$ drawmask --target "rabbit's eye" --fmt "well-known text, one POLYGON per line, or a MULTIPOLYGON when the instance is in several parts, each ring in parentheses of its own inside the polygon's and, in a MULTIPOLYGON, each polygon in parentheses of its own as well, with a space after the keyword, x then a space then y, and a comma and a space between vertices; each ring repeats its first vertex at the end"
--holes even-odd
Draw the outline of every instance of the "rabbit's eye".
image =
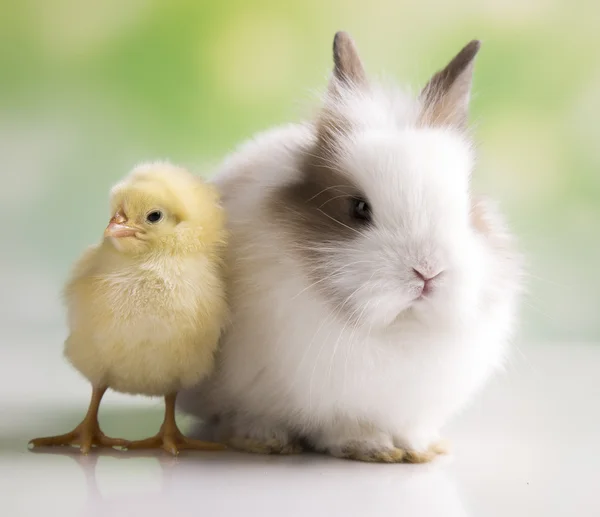
POLYGON ((364 222, 371 222, 371 210, 370 206, 364 199, 360 198, 353 198, 351 202, 352 204, 351 215, 353 219, 364 222))

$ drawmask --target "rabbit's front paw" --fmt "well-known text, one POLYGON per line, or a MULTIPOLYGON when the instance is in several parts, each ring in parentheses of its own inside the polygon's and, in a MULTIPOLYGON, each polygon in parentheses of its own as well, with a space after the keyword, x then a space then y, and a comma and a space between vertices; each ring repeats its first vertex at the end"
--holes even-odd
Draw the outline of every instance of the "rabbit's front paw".
POLYGON ((328 453, 336 457, 358 461, 378 463, 400 463, 405 461, 406 451, 402 449, 394 447, 388 447, 383 445, 379 446, 373 443, 357 441, 352 441, 342 445, 328 448, 328 453))
POLYGON ((335 457, 366 462, 389 463, 400 463, 405 461, 406 452, 404 448, 395 446, 391 436, 374 428, 373 426, 365 424, 357 427, 354 422, 345 423, 339 421, 337 425, 323 432, 315 442, 316 449, 327 453, 335 457))
POLYGON ((406 453, 404 461, 408 463, 427 463, 433 461, 437 456, 441 455, 448 454, 449 450, 449 444, 446 442, 436 437, 435 439, 427 440, 422 442, 419 440, 408 440, 400 438, 394 438, 394 444, 406 450, 406 453))

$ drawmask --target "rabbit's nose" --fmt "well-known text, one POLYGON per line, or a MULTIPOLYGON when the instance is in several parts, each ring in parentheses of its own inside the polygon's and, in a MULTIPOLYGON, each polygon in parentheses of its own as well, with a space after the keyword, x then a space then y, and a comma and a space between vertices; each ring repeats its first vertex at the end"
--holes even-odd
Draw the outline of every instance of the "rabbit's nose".
POLYGON ((427 275, 417 269, 413 268, 413 270, 418 277, 424 282, 422 294, 427 294, 431 291, 432 287, 432 283, 435 279, 441 277, 439 276, 443 273, 443 269, 435 274, 431 275, 427 275))

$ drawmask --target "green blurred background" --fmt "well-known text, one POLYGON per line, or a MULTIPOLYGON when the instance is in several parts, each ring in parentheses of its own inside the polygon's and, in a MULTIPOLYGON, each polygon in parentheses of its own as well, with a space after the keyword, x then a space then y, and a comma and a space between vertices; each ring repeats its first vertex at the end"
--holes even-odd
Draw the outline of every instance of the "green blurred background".
POLYGON ((4 212, 0 281, 2 296, 0 323, 3 332, 28 328, 39 332, 65 324, 59 293, 70 265, 86 245, 98 241, 108 218, 108 188, 138 161, 165 157, 206 175, 240 141, 269 126, 310 116, 316 104, 316 92, 325 86, 330 67, 333 32, 342 28, 353 35, 370 74, 392 77, 417 89, 471 38, 484 41, 476 66, 472 112, 479 146, 479 163, 475 178, 477 189, 496 196, 501 202, 529 260, 528 292, 522 311, 521 338, 529 340, 600 341, 600 224, 600 142, 597 121, 600 111, 600 4, 594 1, 522 0, 440 0, 234 1, 216 2, 181 0, 0 0, 0 163, 3 171, 0 195, 4 212))

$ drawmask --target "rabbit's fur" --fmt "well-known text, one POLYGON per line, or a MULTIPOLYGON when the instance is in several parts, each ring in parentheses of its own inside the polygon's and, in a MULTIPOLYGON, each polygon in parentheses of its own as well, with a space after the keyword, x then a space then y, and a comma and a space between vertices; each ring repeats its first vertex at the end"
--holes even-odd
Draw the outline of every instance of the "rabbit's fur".
POLYGON ((373 85, 367 79, 352 40, 346 33, 337 33, 334 45, 335 69, 317 121, 274 129, 245 144, 225 162, 216 178, 228 209, 232 236, 229 254, 232 325, 222 340, 218 370, 211 381, 186 394, 183 408, 197 415, 215 417, 217 436, 236 447, 259 452, 293 452, 303 443, 337 456, 370 461, 426 461, 435 455, 440 426, 472 397, 503 359, 514 321, 520 273, 518 256, 501 217, 486 202, 472 198, 469 182, 475 156, 466 126, 473 62, 480 43, 472 41, 441 71, 434 75, 417 99, 373 85), (423 279, 439 274, 422 294, 423 279))

